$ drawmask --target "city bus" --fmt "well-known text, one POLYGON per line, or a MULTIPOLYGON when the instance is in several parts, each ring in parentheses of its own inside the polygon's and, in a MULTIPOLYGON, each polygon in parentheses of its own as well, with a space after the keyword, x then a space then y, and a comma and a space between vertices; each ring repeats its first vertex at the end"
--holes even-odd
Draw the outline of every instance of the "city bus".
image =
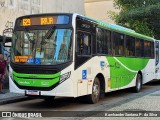
POLYGON ((155 78, 155 56, 154 47, 155 39, 135 32, 136 31, 120 26, 101 22, 78 14, 65 13, 48 14, 28 15, 17 18, 15 23, 12 41, 11 56, 11 60, 9 70, 9 83, 10 91, 16 93, 21 93, 27 96, 36 96, 44 98, 45 101, 49 102, 54 99, 55 96, 66 97, 72 97, 74 98, 83 96, 83 98, 90 103, 97 103, 105 93, 127 88, 132 88, 135 92, 139 92, 144 84, 155 78))

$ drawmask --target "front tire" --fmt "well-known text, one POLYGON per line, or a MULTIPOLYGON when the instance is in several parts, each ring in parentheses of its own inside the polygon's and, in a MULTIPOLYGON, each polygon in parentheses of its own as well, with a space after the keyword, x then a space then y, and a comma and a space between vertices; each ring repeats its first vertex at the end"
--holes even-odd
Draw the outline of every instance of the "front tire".
POLYGON ((142 88, 142 75, 138 73, 136 79, 136 84, 133 90, 134 90, 134 92, 138 93, 138 91, 139 93, 142 88))
POLYGON ((96 77, 94 80, 94 82, 92 88, 92 94, 88 95, 87 97, 87 101, 90 103, 94 104, 98 102, 100 97, 100 82, 98 78, 96 77))

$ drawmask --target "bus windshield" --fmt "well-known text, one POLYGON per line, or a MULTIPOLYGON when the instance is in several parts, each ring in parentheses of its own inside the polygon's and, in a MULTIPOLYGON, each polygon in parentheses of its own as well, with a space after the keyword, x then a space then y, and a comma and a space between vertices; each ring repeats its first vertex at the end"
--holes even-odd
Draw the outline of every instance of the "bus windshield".
POLYGON ((70 61, 72 57, 72 53, 71 36, 72 30, 70 29, 61 29, 53 28, 55 29, 47 30, 31 30, 25 29, 21 31, 15 31, 13 35, 12 53, 11 58, 12 61, 17 63, 30 64, 52 65, 54 65, 64 63, 70 61))

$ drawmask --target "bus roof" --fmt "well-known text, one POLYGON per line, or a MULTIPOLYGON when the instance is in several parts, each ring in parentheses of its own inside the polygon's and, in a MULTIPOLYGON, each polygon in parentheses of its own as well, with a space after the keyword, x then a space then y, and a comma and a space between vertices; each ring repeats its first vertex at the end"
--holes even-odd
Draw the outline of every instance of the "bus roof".
POLYGON ((155 39, 151 37, 138 33, 133 30, 119 25, 106 23, 104 22, 98 21, 100 20, 95 20, 91 18, 85 16, 81 16, 80 14, 80 16, 89 20, 95 23, 101 27, 108 28, 106 29, 112 30, 117 32, 126 34, 131 36, 136 37, 143 39, 150 40, 150 41, 154 41, 155 39))
POLYGON ((111 30, 122 33, 135 37, 137 37, 143 39, 154 41, 155 39, 151 37, 138 33, 133 30, 132 30, 128 28, 123 27, 118 25, 105 23, 103 22, 97 21, 98 25, 109 29, 110 30, 111 30))

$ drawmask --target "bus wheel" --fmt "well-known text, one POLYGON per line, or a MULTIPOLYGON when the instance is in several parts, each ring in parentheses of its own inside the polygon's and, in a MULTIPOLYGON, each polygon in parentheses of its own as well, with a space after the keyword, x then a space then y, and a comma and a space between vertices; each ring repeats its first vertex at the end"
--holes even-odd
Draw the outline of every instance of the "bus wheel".
POLYGON ((87 97, 88 102, 93 104, 98 102, 100 97, 100 82, 98 78, 96 77, 93 84, 92 89, 92 94, 91 94, 87 96, 88 98, 87 97))
POLYGON ((142 87, 142 78, 141 74, 138 73, 137 75, 136 82, 136 86, 134 88, 134 92, 138 92, 136 93, 140 92, 140 91, 142 87))

